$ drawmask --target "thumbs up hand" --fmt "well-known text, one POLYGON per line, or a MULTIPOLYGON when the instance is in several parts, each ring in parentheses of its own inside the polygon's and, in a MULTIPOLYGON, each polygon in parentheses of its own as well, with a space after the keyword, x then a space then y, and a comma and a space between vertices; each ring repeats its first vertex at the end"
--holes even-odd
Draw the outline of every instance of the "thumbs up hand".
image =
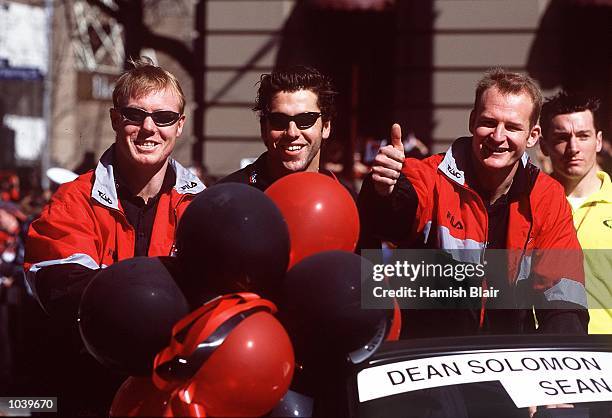
POLYGON ((372 178, 374 182, 374 186, 377 193, 382 196, 387 196, 391 194, 398 179, 402 168, 405 157, 404 148, 401 138, 401 129, 400 125, 396 123, 391 127, 391 144, 380 148, 377 156, 375 157, 372 170, 372 178))

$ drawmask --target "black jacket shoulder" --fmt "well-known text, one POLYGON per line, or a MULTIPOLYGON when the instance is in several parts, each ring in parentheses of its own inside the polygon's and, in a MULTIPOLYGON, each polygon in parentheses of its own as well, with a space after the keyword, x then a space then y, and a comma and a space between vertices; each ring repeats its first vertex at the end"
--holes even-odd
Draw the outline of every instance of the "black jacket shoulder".
POLYGON ((266 153, 264 153, 259 156, 257 160, 243 168, 232 173, 224 177, 217 182, 218 184, 231 182, 245 184, 255 187, 262 191, 266 190, 272 182, 267 173, 265 162, 266 157, 266 153))

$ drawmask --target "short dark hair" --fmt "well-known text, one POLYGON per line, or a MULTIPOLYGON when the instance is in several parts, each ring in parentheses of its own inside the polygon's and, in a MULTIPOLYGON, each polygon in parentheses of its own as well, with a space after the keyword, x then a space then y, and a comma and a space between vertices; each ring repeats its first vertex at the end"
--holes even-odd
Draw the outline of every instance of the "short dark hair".
POLYGON ((530 96, 533 106, 532 112, 530 116, 530 128, 536 125, 539 118, 543 100, 541 92, 535 81, 527 75, 515 72, 511 72, 499 67, 489 69, 477 84, 475 95, 474 110, 478 108, 481 98, 485 91, 494 86, 501 94, 515 94, 526 93, 530 96))
POLYGON ((597 98, 583 94, 574 92, 560 91, 557 95, 547 98, 542 108, 541 120, 542 134, 545 140, 552 119, 556 116, 562 114, 567 114, 581 112, 589 110, 593 116, 594 125, 596 132, 599 131, 599 116, 598 112, 601 101, 597 98))
POLYGON ((309 90, 317 95, 317 104, 321 111, 323 121, 330 121, 335 115, 335 98, 337 93, 334 89, 330 78, 320 73, 317 69, 301 65, 277 69, 269 74, 263 74, 260 78, 256 101, 253 110, 258 112, 261 120, 270 110, 271 101, 275 94, 282 92, 294 92, 300 90, 309 90))

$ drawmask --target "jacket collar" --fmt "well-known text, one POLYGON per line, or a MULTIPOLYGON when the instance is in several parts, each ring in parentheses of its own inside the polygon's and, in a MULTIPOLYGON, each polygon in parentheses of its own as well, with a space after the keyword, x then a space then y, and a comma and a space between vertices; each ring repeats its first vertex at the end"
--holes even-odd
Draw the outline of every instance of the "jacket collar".
MULTIPOLYGON (((114 143, 110 148, 106 150, 100 159, 95 170, 95 178, 91 194, 92 199, 104 206, 114 209, 119 210, 119 201, 115 182, 114 163, 114 143)), ((205 189, 204 184, 193 174, 173 159, 169 160, 170 165, 176 174, 176 181, 173 188, 179 194, 197 194, 205 189)))
POLYGON ((612 203, 612 182, 609 175, 603 171, 598 171, 597 176, 602 182, 601 188, 596 192, 590 195, 585 201, 583 205, 589 202, 595 202, 612 203))
MULTIPOLYGON (((470 153, 472 152, 471 145, 472 137, 462 137, 457 139, 446 152, 442 160, 438 166, 438 169, 448 178, 452 181, 462 186, 466 186, 466 172, 470 172, 470 166, 472 163, 472 158, 470 153)), ((521 156, 520 164, 524 167, 530 166, 528 154, 526 152, 521 156)))

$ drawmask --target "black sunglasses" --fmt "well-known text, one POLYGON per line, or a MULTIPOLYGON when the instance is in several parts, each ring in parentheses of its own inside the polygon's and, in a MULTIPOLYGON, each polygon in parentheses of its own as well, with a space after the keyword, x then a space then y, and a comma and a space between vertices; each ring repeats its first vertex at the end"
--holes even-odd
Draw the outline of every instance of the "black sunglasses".
POLYGON ((295 122, 298 129, 307 129, 313 126, 321 115, 321 112, 306 112, 291 116, 277 112, 276 112, 266 114, 266 117, 269 122, 271 128, 275 130, 284 130, 288 128, 291 121, 295 122))
POLYGON ((122 107, 119 111, 122 116, 127 120, 138 124, 142 124, 146 118, 150 116, 155 124, 160 127, 169 126, 177 122, 180 118, 182 114, 172 111, 163 110, 161 111, 157 111, 150 113, 138 108, 128 107, 122 107))

